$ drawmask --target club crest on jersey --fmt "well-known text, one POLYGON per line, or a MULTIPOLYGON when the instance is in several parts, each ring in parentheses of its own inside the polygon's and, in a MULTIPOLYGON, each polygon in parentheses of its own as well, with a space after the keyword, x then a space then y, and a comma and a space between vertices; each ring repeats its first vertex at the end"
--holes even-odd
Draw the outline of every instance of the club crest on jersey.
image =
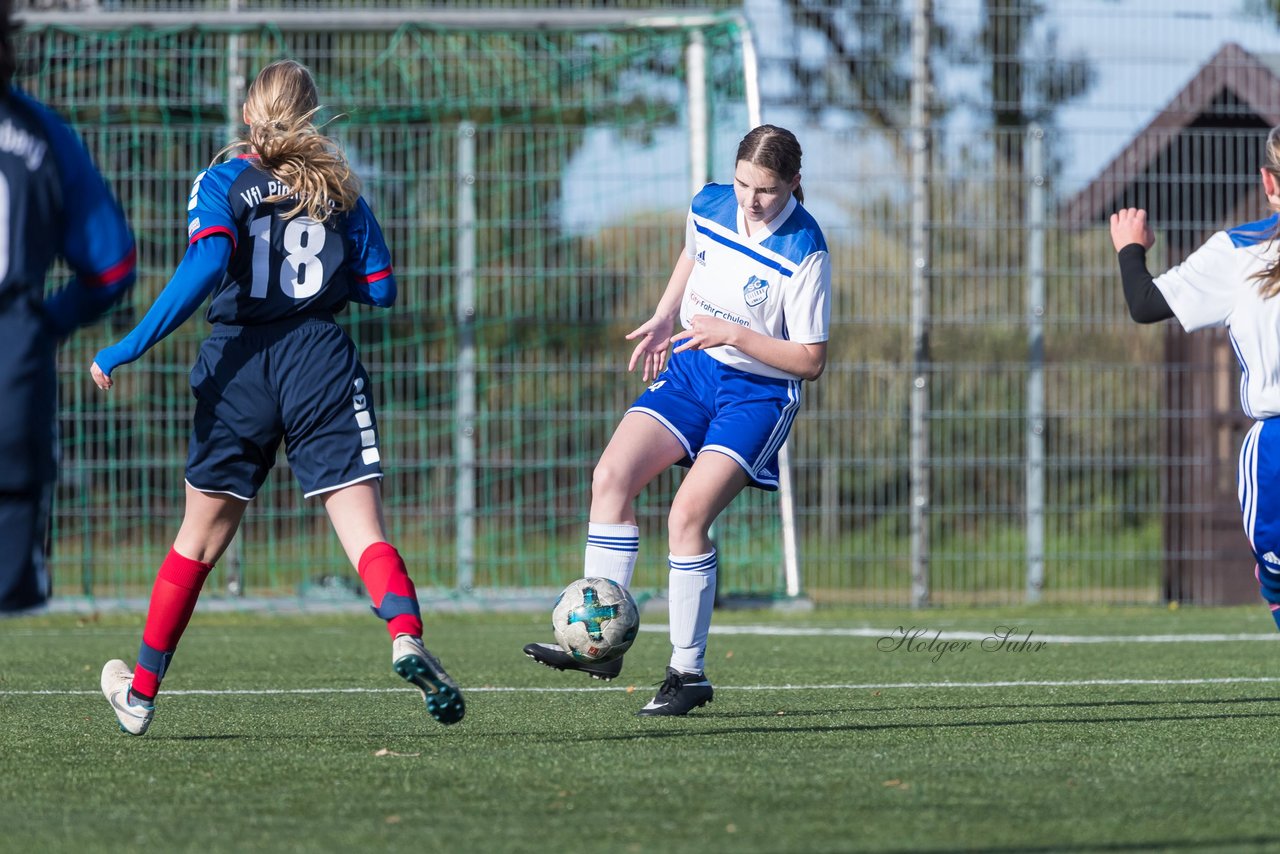
POLYGON ((766 300, 768 295, 767 291, 769 286, 768 282, 753 275, 749 277, 744 289, 744 298, 747 306, 752 307, 756 306, 762 303, 766 300))

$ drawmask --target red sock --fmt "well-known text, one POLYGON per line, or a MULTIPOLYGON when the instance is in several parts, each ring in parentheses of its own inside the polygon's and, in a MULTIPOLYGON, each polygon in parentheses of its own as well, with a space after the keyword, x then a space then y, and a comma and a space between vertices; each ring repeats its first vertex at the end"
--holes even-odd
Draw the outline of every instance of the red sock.
POLYGON ((202 586, 213 566, 187 558, 171 549, 160 566, 153 588, 142 641, 132 684, 132 692, 146 698, 154 698, 173 654, 194 610, 202 586))
POLYGON ((372 599, 374 613, 386 621, 392 639, 401 633, 421 637, 423 629, 416 592, 402 559, 394 547, 385 542, 378 542, 368 547, 360 557, 358 571, 372 599))

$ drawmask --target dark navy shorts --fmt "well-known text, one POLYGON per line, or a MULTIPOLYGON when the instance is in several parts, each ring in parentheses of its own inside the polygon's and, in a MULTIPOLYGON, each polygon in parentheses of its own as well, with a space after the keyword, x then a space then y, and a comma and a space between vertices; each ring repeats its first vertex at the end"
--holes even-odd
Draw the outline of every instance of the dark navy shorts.
POLYGON ((330 318, 300 318, 259 326, 218 325, 202 344, 191 377, 191 388, 197 401, 186 471, 186 482, 201 492, 229 494, 247 500, 255 496, 273 465, 280 442, 284 441, 289 462, 306 498, 382 475, 369 379, 347 334, 330 318))
POLYGON ((56 416, 57 384, 56 361, 57 335, 49 326, 36 297, 14 291, 0 292, 0 382, 0 458, 5 462, 0 468, 0 493, 36 494, 42 485, 56 478, 56 416))
POLYGON ((40 305, 39 295, 13 289, 0 292, 0 384, 0 470, 0 606, 0 613, 21 611, 43 605, 51 591, 46 552, 50 505, 57 468, 56 409, 57 387, 56 362, 57 335, 50 329, 40 305))
POLYGON ((801 381, 765 377, 727 366, 701 351, 691 350, 673 354, 666 368, 627 411, 647 413, 668 428, 684 446, 687 456, 680 465, 690 465, 700 452, 714 451, 731 457, 748 473, 752 485, 772 492, 778 488, 778 453, 786 440, 800 402, 801 381))
POLYGON ((54 482, 49 482, 26 493, 0 492, 0 541, 5 544, 0 556, 0 613, 21 611, 44 604, 52 589, 47 563, 50 506, 53 498, 54 482))

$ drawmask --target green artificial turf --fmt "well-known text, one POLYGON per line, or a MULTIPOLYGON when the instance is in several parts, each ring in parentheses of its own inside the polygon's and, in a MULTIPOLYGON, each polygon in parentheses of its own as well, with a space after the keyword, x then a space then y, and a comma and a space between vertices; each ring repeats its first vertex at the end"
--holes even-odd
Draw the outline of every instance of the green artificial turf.
POLYGON ((1067 609, 717 613, 715 627, 753 633, 713 634, 707 661, 716 701, 683 719, 639 719, 633 714, 653 693, 670 651, 664 634, 643 631, 618 681, 606 684, 540 667, 519 653, 524 642, 550 639, 545 615, 428 615, 428 643, 465 689, 468 717, 456 727, 440 727, 390 669, 389 642, 375 618, 355 615, 197 614, 172 665, 151 731, 140 739, 121 734, 97 687, 99 669, 108 657, 135 658, 142 617, 49 615, 0 621, 0 851, 486 851, 671 852, 1268 850, 1277 834, 1266 820, 1280 765, 1280 650, 1269 615, 1258 609, 1067 609), (1251 633, 1266 639, 1165 643, 1051 643, 1036 649, 1035 637, 1251 633), (961 632, 993 633, 999 625, 1033 633, 1026 648, 993 650, 959 640, 961 632), (941 636, 932 649, 893 647, 897 627, 941 636))

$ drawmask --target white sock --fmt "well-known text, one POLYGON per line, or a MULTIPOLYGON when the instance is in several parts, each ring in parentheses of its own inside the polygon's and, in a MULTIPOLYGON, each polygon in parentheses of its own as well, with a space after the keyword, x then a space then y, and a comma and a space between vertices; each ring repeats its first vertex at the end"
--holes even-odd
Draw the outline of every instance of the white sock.
POLYGON ((601 577, 613 580, 625 589, 629 588, 638 554, 639 537, 638 526, 631 524, 614 524, 589 522, 584 564, 584 577, 601 577))
POLYGON ((704 672, 705 652, 714 603, 717 566, 716 551, 705 554, 687 557, 669 556, 669 612, 670 634, 673 649, 670 666, 683 673, 700 674, 704 672))

